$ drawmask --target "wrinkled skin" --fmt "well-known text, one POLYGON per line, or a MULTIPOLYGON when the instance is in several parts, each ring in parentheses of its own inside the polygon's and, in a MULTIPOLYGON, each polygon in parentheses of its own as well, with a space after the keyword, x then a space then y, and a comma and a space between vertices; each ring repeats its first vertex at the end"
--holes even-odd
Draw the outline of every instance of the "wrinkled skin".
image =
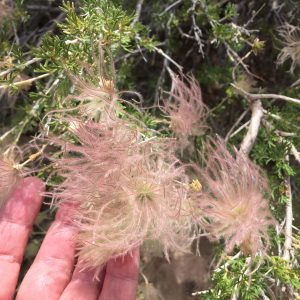
MULTIPOLYGON (((95 299, 104 300, 131 300, 135 299, 138 274, 139 256, 138 248, 132 254, 119 259, 109 261, 97 280, 94 279, 95 271, 91 270, 85 271, 76 264, 74 238, 76 234, 76 229, 70 222, 71 209, 67 207, 61 207, 46 235, 42 245, 33 263, 20 286, 16 296, 16 300, 51 300, 62 299, 91 300, 95 299)), ((39 211, 43 199, 41 194, 44 190, 44 185, 39 179, 32 177, 24 179, 12 194, 10 198, 0 212, 0 300, 8 300, 13 299, 24 252, 33 223, 39 211)))

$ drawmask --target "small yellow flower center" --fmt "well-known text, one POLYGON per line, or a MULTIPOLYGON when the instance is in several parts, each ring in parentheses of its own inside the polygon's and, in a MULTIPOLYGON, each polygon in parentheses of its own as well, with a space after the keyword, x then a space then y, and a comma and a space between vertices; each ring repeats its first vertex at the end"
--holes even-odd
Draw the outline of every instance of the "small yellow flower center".
POLYGON ((195 181, 194 179, 190 185, 190 187, 193 191, 197 192, 200 192, 202 190, 202 186, 199 180, 197 178, 195 181))
POLYGON ((234 207, 231 211, 231 215, 234 219, 235 218, 244 214, 245 214, 246 209, 245 207, 241 205, 238 205, 234 207))
POLYGON ((139 185, 138 184, 137 191, 137 200, 142 201, 152 200, 154 196, 153 188, 151 184, 144 182, 139 185))

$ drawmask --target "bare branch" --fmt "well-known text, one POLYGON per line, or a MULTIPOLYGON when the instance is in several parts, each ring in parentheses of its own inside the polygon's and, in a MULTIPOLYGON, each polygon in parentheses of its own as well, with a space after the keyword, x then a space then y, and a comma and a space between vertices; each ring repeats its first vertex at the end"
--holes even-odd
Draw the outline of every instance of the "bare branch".
MULTIPOLYGON (((33 82, 43 78, 47 77, 52 73, 47 73, 36 77, 21 81, 16 82, 11 85, 14 86, 18 86, 27 85, 33 82)), ((5 84, 0 86, 0 90, 3 89, 4 89, 10 86, 9 84, 5 84)))
POLYGON ((291 153, 294 157, 296 161, 300 164, 300 156, 299 152, 293 144, 291 144, 291 153))
POLYGON ((159 102, 161 94, 161 87, 164 82, 165 78, 165 74, 167 69, 169 65, 169 61, 165 58, 164 57, 163 66, 156 84, 155 93, 154 101, 155 105, 159 104, 159 102))
POLYGON ((247 28, 254 20, 256 17, 261 11, 265 6, 266 4, 264 3, 257 11, 253 11, 252 14, 252 16, 251 17, 243 27, 247 28))
POLYGON ((252 77, 254 77, 260 80, 265 81, 261 77, 255 74, 250 71, 248 66, 244 63, 244 60, 252 53, 250 52, 252 51, 248 52, 242 59, 225 41, 224 44, 226 48, 228 56, 236 63, 234 70, 235 70, 238 65, 240 64, 243 68, 247 74, 248 74, 252 77))
POLYGON ((0 143, 4 141, 6 138, 8 136, 14 132, 17 128, 18 127, 17 125, 13 127, 2 135, 1 137, 0 135, 0 143))
POLYGON ((156 47, 155 45, 154 49, 165 58, 175 66, 182 72, 183 68, 181 65, 180 65, 175 61, 161 49, 156 47))
POLYGON ((234 84, 231 84, 233 87, 242 93, 249 98, 253 100, 268 99, 277 99, 300 105, 300 100, 282 95, 274 94, 255 94, 249 93, 234 84))
POLYGON ((135 16, 131 24, 131 26, 133 26, 139 21, 140 17, 143 4, 144 0, 138 0, 137 4, 136 5, 136 9, 135 16))
POLYGON ((245 128, 249 126, 250 122, 250 120, 249 120, 242 125, 230 135, 229 139, 235 136, 236 135, 245 128))
POLYGON ((240 116, 233 125, 226 135, 225 140, 225 142, 227 142, 231 136, 231 135, 233 131, 239 124, 243 119, 249 111, 249 109, 246 109, 240 116))
POLYGON ((263 115, 263 110, 262 105, 260 100, 255 100, 257 101, 252 102, 251 107, 252 112, 249 129, 248 130, 241 144, 240 151, 241 151, 248 155, 250 152, 255 142, 259 129, 263 115))
MULTIPOLYGON (((30 60, 23 64, 18 65, 18 69, 23 68, 21 67, 25 67, 41 60, 41 58, 34 58, 30 60)), ((0 77, 4 76, 8 74, 17 69, 16 67, 14 68, 10 68, 0 73, 0 77)))
POLYGON ((290 87, 295 88, 293 87, 297 87, 300 83, 300 78, 294 82, 290 87))
POLYGON ((161 16, 170 10, 177 5, 179 5, 182 1, 183 0, 178 0, 176 1, 167 7, 163 12, 158 15, 161 16))
POLYGON ((204 44, 202 40, 202 35, 203 37, 202 31, 197 24, 196 19, 195 13, 196 9, 197 0, 192 0, 192 7, 188 10, 191 12, 192 26, 194 34, 195 40, 197 41, 198 47, 198 52, 201 53, 202 57, 204 57, 204 53, 203 48, 204 48, 204 44))
MULTIPOLYGON (((289 261, 291 257, 292 247, 292 223, 293 219, 292 200, 292 196, 291 187, 290 176, 286 176, 284 182, 286 190, 285 191, 287 201, 286 204, 286 213, 285 234, 285 241, 283 247, 283 258, 289 261)), ((286 161, 289 162, 289 155, 286 156, 286 161)))

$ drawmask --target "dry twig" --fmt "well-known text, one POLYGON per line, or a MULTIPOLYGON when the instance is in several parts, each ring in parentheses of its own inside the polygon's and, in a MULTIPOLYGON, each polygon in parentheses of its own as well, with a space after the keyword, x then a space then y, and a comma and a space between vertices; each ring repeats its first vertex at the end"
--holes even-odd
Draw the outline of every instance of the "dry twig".
MULTIPOLYGON (((34 58, 30 60, 23 64, 18 65, 18 69, 25 67, 41 60, 41 58, 34 58)), ((8 74, 17 69, 15 66, 14 68, 10 68, 0 73, 0 77, 2 77, 8 74)))
MULTIPOLYGON (((43 78, 47 77, 52 73, 45 73, 47 74, 43 74, 36 77, 21 81, 16 82, 12 84, 12 86, 20 86, 25 85, 25 86, 32 83, 33 82, 43 78)), ((10 85, 6 84, 0 86, 0 90, 3 89, 4 89, 10 86, 10 85)))
POLYGON ((139 21, 140 17, 143 4, 144 0, 138 0, 137 4, 136 5, 136 11, 135 16, 131 24, 132 27, 139 21))
POLYGON ((177 5, 179 5, 182 1, 183 0, 178 0, 176 1, 167 7, 163 12, 158 15, 161 16, 163 15, 177 5))
POLYGON ((165 58, 180 70, 181 73, 183 69, 184 68, 180 65, 175 61, 161 49, 156 47, 155 45, 154 49, 165 58))
POLYGON ((249 111, 249 109, 246 109, 240 116, 233 125, 226 135, 225 140, 225 142, 227 142, 231 136, 234 130, 239 124, 243 119, 249 111))
POLYGON ((232 86, 243 94, 250 99, 254 100, 267 99, 275 99, 282 100, 299 105, 300 104, 300 100, 298 99, 292 98, 287 96, 275 94, 255 94, 249 93, 234 84, 231 84, 232 86))
MULTIPOLYGON (((291 257, 292 247, 292 223, 293 219, 292 200, 292 196, 291 187, 290 176, 286 176, 284 184, 285 184, 286 204, 286 213, 285 234, 285 240, 283 248, 283 258, 289 261, 291 257)), ((289 155, 286 156, 286 160, 288 163, 289 159, 289 155)))
POLYGON ((247 156, 249 154, 255 142, 259 129, 262 117, 263 117, 263 110, 262 105, 260 100, 256 100, 251 103, 251 107, 252 113, 249 128, 241 144, 240 151, 244 152, 247 156))

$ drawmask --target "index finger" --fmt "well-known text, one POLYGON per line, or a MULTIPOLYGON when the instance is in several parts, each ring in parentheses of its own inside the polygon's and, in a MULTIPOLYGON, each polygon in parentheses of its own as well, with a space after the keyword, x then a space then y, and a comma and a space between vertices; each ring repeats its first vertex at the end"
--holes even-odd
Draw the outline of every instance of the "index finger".
POLYGON ((42 201, 42 197, 41 195, 44 189, 44 185, 38 178, 30 177, 22 180, 19 185, 12 194, 6 204, 0 211, 0 295, 0 300, 12 299, 16 285, 21 264, 24 252, 35 218, 39 211, 42 201))

